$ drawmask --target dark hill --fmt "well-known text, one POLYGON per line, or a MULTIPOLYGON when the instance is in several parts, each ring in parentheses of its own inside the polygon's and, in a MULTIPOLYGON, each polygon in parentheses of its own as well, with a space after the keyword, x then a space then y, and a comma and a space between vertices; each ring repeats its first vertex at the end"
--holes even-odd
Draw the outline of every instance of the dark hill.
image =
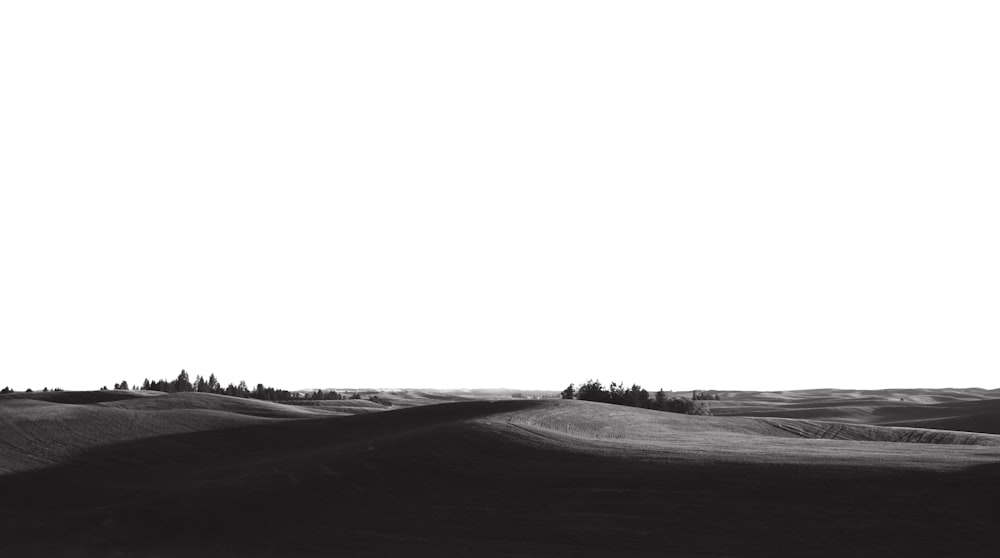
POLYGON ((807 438, 759 419, 692 417, 572 401, 505 401, 445 404, 363 415, 282 421, 167 435, 93 447, 61 466, 0 477, 3 516, 0 525, 0 555, 9 556, 731 556, 992 556, 995 551, 996 500, 1000 495, 1000 449, 987 445, 933 444, 807 438))

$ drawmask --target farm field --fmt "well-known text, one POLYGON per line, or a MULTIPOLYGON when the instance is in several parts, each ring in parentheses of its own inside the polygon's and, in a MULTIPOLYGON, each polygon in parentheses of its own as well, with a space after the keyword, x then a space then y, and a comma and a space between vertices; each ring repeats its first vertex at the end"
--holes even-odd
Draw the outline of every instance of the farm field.
POLYGON ((901 390, 881 392, 811 390, 799 392, 719 392, 722 400, 710 402, 714 416, 691 416, 580 401, 490 398, 480 395, 410 394, 412 404, 358 413, 336 405, 292 406, 206 394, 155 395, 139 392, 83 392, 0 395, 0 555, 12 556, 796 556, 996 556, 1000 518, 1000 440, 995 390, 901 390))

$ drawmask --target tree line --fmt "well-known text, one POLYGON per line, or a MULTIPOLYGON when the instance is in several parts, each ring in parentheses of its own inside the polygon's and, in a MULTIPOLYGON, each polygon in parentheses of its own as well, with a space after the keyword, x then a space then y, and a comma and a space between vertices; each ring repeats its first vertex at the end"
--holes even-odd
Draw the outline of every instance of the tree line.
POLYGON ((561 393, 561 399, 574 399, 599 402, 678 413, 696 415, 712 415, 711 411, 704 400, 719 400, 719 395, 701 391, 694 391, 691 398, 673 396, 669 396, 661 389, 652 397, 647 390, 636 384, 626 388, 624 383, 613 382, 606 388, 599 380, 588 380, 577 388, 572 383, 561 393))
MULTIPOLYGON (((192 380, 186 370, 181 370, 177 378, 170 380, 163 379, 157 380, 144 379, 142 383, 131 386, 125 380, 112 384, 115 390, 134 390, 157 391, 168 393, 195 392, 279 402, 286 401, 326 401, 350 399, 363 399, 359 391, 349 395, 341 394, 334 390, 326 390, 318 389, 311 393, 293 392, 264 385, 260 383, 252 389, 242 380, 237 384, 229 383, 225 388, 213 373, 207 378, 198 375, 192 380)), ((392 406, 392 402, 388 398, 372 395, 366 399, 386 406, 392 406)), ((0 395, 15 392, 9 387, 0 388, 0 395)), ((102 392, 110 389, 106 385, 99 388, 102 392)), ((32 393, 33 389, 28 388, 24 393, 32 393)), ((63 391, 60 387, 50 391, 63 391)), ((51 390, 46 388, 41 391, 47 392, 51 390)))
MULTIPOLYGON (((198 392, 271 401, 283 401, 297 398, 299 394, 259 384, 251 390, 242 379, 238 384, 229 383, 225 388, 213 373, 207 379, 198 374, 193 381, 185 370, 181 370, 177 378, 170 380, 163 379, 157 380, 144 379, 141 385, 134 386, 135 390, 156 391, 168 393, 198 392)), ((114 384, 114 389, 121 390, 127 390, 132 389, 126 381, 114 384)), ((105 385, 102 390, 108 389, 105 385)))
MULTIPOLYGON (((0 390, 0 394, 14 393, 16 391, 7 386, 0 390)), ((57 387, 50 390, 46 386, 41 392, 50 392, 48 391, 60 392, 64 389, 57 387)), ((33 389, 29 388, 25 390, 25 393, 33 393, 33 389)))
MULTIPOLYGON (((275 388, 259 383, 251 390, 243 379, 237 384, 230 383, 225 388, 213 373, 206 379, 198 374, 193 381, 186 371, 182 370, 176 379, 168 381, 164 379, 152 381, 146 378, 140 386, 135 386, 136 390, 158 391, 169 393, 191 392, 208 393, 277 402, 283 401, 308 400, 317 401, 342 400, 348 398, 336 391, 317 389, 314 393, 306 394, 275 388)), ((131 389, 126 381, 114 384, 114 389, 131 389)), ((349 398, 354 399, 361 399, 360 394, 356 393, 349 398)), ((386 401, 375 401, 383 404, 392 405, 386 401)))

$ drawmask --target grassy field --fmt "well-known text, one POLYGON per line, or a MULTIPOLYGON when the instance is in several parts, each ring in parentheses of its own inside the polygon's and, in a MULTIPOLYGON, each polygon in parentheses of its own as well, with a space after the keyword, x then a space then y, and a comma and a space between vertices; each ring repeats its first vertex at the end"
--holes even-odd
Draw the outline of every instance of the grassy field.
POLYGON ((0 399, 0 556, 847 556, 995 556, 1000 554, 996 533, 1000 522, 1000 444, 995 417, 995 393, 971 390, 902 390, 884 393, 814 390, 783 393, 724 392, 713 417, 689 416, 578 401, 463 398, 413 397, 431 401, 383 412, 348 414, 324 407, 295 407, 201 394, 145 395, 117 391, 0 399), (912 428, 943 419, 967 426, 964 432, 912 428))

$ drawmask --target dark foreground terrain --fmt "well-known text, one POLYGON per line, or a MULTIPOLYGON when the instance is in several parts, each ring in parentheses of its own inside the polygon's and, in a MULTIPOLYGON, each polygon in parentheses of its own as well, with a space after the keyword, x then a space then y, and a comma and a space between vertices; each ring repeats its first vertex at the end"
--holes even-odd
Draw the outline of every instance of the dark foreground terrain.
MULTIPOLYGON (((765 394, 719 405, 717 417, 688 416, 577 401, 538 400, 462 401, 365 414, 344 415, 201 394, 159 396, 62 394, 63 401, 0 398, 0 511, 0 556, 911 556, 999 556, 1000 545, 1000 435, 959 432, 801 418, 776 418, 789 407, 835 409, 836 391, 814 395, 814 406, 803 405, 809 395, 777 397, 768 416, 765 394)), ((938 402, 961 409, 961 401, 911 400, 912 416, 889 410, 893 423, 934 418, 938 402)), ((973 396, 976 421, 989 423, 993 401, 989 392, 973 396)), ((886 407, 901 408, 897 397, 885 397, 886 407)), ((868 410, 844 412, 858 420, 868 410)))

